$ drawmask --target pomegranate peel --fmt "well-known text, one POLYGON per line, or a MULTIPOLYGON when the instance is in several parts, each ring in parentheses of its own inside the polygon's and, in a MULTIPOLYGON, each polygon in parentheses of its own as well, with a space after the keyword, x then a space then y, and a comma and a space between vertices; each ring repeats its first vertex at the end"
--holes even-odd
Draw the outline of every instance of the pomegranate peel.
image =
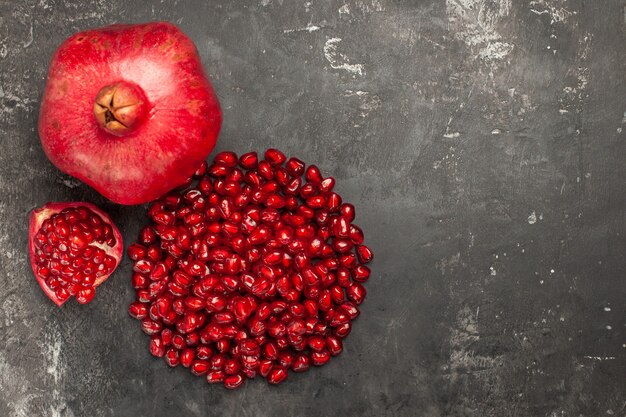
POLYGON ((205 73, 193 41, 174 25, 164 21, 132 25, 115 25, 77 33, 66 40, 56 51, 51 61, 39 115, 39 134, 44 151, 52 163, 62 171, 81 180, 109 199, 120 204, 142 204, 158 198, 187 181, 201 165, 215 145, 221 125, 222 115, 217 98, 205 73))
POLYGON ((95 289, 107 279, 120 263, 123 251, 123 243, 121 234, 108 215, 93 204, 85 202, 71 202, 69 203, 49 203, 32 211, 29 218, 29 249, 31 266, 36 279, 43 291, 57 306, 62 306, 73 294, 81 304, 89 303, 95 294, 95 289))

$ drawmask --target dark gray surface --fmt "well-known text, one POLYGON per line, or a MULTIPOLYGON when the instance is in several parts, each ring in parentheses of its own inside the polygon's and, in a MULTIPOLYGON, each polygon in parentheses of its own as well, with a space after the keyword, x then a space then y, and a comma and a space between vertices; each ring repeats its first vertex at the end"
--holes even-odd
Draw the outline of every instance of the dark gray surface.
POLYGON ((192 1, 157 2, 99 1, 91 5, 56 0, 0 1, 0 416, 551 416, 626 416, 625 205, 626 106, 624 2, 613 0, 507 0, 387 1, 383 0, 218 2, 192 1), (363 313, 346 342, 346 352, 326 366, 291 378, 277 389, 257 380, 232 393, 179 369, 171 370, 147 353, 148 339, 125 311, 133 296, 128 259, 100 289, 94 302, 85 307, 70 302, 60 310, 47 300, 32 276, 26 251, 28 211, 50 200, 84 200, 96 202, 112 215, 128 241, 134 240, 146 214, 143 207, 117 207, 54 168, 42 153, 35 127, 49 57, 62 40, 75 31, 117 22, 176 21, 196 42, 225 112, 218 150, 231 149, 240 152, 274 146, 314 163, 337 178, 339 191, 359 208, 357 219, 376 255, 363 313))

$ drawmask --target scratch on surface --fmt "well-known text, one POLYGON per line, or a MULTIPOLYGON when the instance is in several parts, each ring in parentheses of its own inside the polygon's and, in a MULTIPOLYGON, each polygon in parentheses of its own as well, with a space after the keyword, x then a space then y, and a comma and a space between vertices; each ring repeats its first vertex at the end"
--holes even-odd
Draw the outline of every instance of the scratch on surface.
POLYGON ((347 71, 356 76, 356 75, 363 76, 365 73, 364 64, 351 64, 347 56, 337 50, 337 46, 342 39, 337 37, 327 39, 323 49, 325 58, 333 69, 339 69, 347 71))
POLYGON ((449 29, 457 39, 462 41, 473 50, 477 52, 478 57, 493 69, 498 66, 500 62, 504 62, 513 49, 513 44, 504 41, 497 29, 499 22, 510 14, 511 0, 497 0, 488 2, 484 0, 446 0, 446 12, 448 17, 449 29))
POLYGON ((450 378, 458 378, 463 375, 470 374, 474 375, 485 383, 491 383, 496 382, 499 378, 497 370, 504 361, 504 355, 498 355, 490 356, 477 354, 472 348, 472 345, 480 339, 477 319, 479 310, 474 314, 470 307, 466 305, 459 309, 457 313, 455 327, 451 329, 450 344, 450 358, 446 370, 450 378))
POLYGON ((351 1, 346 1, 338 10, 339 16, 343 15, 358 14, 366 15, 385 11, 384 7, 380 0, 355 0, 351 1))
POLYGON ((28 98, 22 98, 14 94, 5 91, 0 84, 0 103, 2 103, 2 106, 0 106, 0 115, 6 112, 8 113, 13 111, 16 108, 20 108, 26 110, 30 110, 30 104, 35 101, 28 98), (13 104, 13 106, 8 106, 7 103, 13 104))
POLYGON ((368 13, 385 11, 380 1, 378 0, 372 0, 368 2, 363 1, 359 2, 356 3, 356 7, 360 9, 363 13, 368 13))
POLYGON ((508 43, 502 42, 491 42, 484 48, 479 52, 479 56, 485 61, 500 61, 506 58, 510 54, 513 49, 513 45, 508 43))
POLYGON ((566 112, 575 111, 579 113, 582 109, 584 100, 588 97, 587 88, 591 78, 591 73, 587 64, 592 49, 593 37, 592 33, 586 32, 579 42, 578 49, 576 55, 576 64, 568 75, 575 78, 574 85, 565 86, 559 99, 560 107, 560 112, 566 112))
POLYGON ((565 1, 563 0, 554 0, 550 1, 544 0, 534 0, 529 3, 531 13, 539 15, 543 15, 545 14, 549 16, 551 20, 550 24, 561 23, 565 23, 569 17, 577 12, 571 12, 564 7, 565 1))
POLYGON ((360 113, 360 117, 366 118, 371 112, 381 107, 382 101, 378 95, 374 94, 370 94, 370 92, 358 90, 357 91, 349 90, 345 90, 344 95, 346 97, 358 97, 360 102, 359 107, 360 113))
POLYGON ((615 360, 616 358, 612 356, 587 356, 587 355, 583 357, 586 359, 587 359, 599 361, 615 360))
POLYGON ((29 36, 25 42, 23 42, 23 46, 24 48, 28 48, 33 42, 34 38, 33 37, 33 24, 31 20, 31 22, 29 32, 29 36))
POLYGON ((37 414, 34 409, 36 404, 41 398, 41 394, 37 393, 35 389, 27 379, 22 368, 16 366, 12 366, 4 355, 0 355, 0 398, 15 417, 30 417, 37 414))
MULTIPOLYGON (((7 231, 7 225, 4 221, 0 226, 0 247, 5 248, 0 254, 0 264, 8 265, 11 264, 20 264, 26 260, 26 254, 10 240, 10 235, 7 231)), ((8 207, 6 202, 0 200, 0 218, 8 218, 7 213, 8 207)), ((19 306, 23 308, 23 303, 20 302, 19 306)), ((0 115, 3 113, 0 109, 0 115)))
POLYGON ((60 178, 62 177, 58 178, 56 182, 65 186, 70 189, 73 189, 82 185, 82 184, 79 180, 72 178, 60 178))
POLYGON ((442 275, 446 275, 446 272, 452 272, 459 264, 461 255, 459 251, 457 253, 448 257, 441 258, 436 265, 439 269, 442 275))
POLYGON ((51 417, 72 416, 72 411, 68 408, 66 400, 60 390, 61 383, 65 372, 64 364, 61 362, 62 339, 59 331, 55 326, 45 334, 45 340, 42 346, 42 353, 45 359, 47 366, 47 373, 52 376, 52 400, 50 404, 51 417))
MULTIPOLYGON (((446 126, 446 129, 443 135, 444 138, 448 138, 451 139, 460 137, 460 132, 453 132, 450 130, 450 126, 452 122, 454 117, 450 116, 446 126)), ((462 102, 461 107, 464 106, 462 102)))
POLYGON ((326 26, 320 26, 309 23, 306 27, 297 28, 293 29, 285 29, 284 28, 283 33, 287 34, 288 33, 302 32, 306 32, 310 33, 316 31, 317 31, 325 27, 326 26))

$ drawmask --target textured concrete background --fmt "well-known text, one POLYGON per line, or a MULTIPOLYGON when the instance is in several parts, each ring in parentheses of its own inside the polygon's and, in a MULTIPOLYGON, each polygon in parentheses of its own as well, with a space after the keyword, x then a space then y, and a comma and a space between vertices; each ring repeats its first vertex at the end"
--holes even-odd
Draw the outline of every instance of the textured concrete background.
POLYGON ((0 0, 0 416, 429 416, 626 416, 626 203, 626 46, 625 9, 622 0, 499 0, 183 1, 116 1, 0 0), (109 211, 130 242, 145 221, 145 208, 113 206, 81 183, 58 172, 44 157, 35 128, 49 57, 62 40, 76 31, 112 23, 162 20, 175 21, 194 39, 222 103, 225 120, 218 148, 241 152, 275 146, 316 164, 337 178, 339 191, 358 206, 357 220, 376 254, 368 299, 341 356, 323 368, 292 377, 278 389, 255 380, 232 393, 149 356, 148 339, 125 311, 133 296, 127 258, 87 307, 70 302, 60 310, 47 300, 32 276, 27 257, 27 212, 50 200, 89 200, 109 211))

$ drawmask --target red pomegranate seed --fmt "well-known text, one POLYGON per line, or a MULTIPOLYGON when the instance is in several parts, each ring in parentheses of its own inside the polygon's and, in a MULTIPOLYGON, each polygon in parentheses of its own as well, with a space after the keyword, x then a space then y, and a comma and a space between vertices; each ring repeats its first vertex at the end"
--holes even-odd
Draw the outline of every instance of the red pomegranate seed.
POLYGON ((141 320, 142 320, 148 316, 148 308, 146 304, 144 303, 138 302, 136 301, 131 304, 128 311, 131 316, 136 319, 141 320))
POLYGON ((286 160, 286 156, 280 151, 276 149, 270 148, 265 153, 265 158, 270 164, 274 166, 281 165, 286 160))
POLYGON ((193 347, 191 346, 196 346, 199 342, 200 337, 199 337, 198 333, 194 332, 186 335, 185 342, 188 346, 193 347))
POLYGON ((308 182, 315 184, 319 184, 323 179, 321 175, 321 173, 318 167, 314 165, 310 165, 306 170, 305 177, 308 182))
POLYGON ((150 346, 150 353, 154 356, 159 357, 159 358, 164 356, 165 354, 165 348, 163 345, 161 338, 157 335, 153 335, 151 339, 150 346))
POLYGON ((355 208, 352 204, 348 203, 344 203, 340 208, 340 211, 341 217, 345 218, 350 224, 355 218, 355 208))
POLYGON ((241 353, 247 355, 258 355, 260 351, 259 346, 256 341, 255 341, 251 339, 244 339, 239 345, 241 353))
POLYGON ((335 237, 346 238, 350 236, 350 224, 348 220, 343 217, 337 217, 335 222, 334 222, 332 231, 335 237))
POLYGON ((352 270, 353 280, 360 283, 365 282, 369 279, 370 273, 371 273, 370 268, 364 265, 360 265, 358 266, 352 270))
POLYGON ((341 339, 337 337, 333 336, 327 336, 326 339, 326 345, 330 354, 333 356, 336 356, 340 354, 343 349, 343 345, 341 339))
POLYGON ((286 195, 292 196, 297 194, 299 193, 302 182, 301 178, 298 176, 299 177, 292 178, 287 184, 284 188, 283 191, 286 195))
POLYGON ((237 360, 233 358, 229 358, 226 362, 224 366, 224 370, 226 374, 231 375, 238 373, 241 368, 241 363, 237 360))
POLYGON ((127 249, 127 251, 128 255, 131 260, 136 261, 140 260, 146 257, 147 254, 147 250, 143 245, 136 243, 132 245, 127 249))
POLYGON ((274 364, 272 360, 268 359, 265 359, 260 361, 259 366, 259 373, 262 377, 266 378, 269 374, 274 364))
POLYGON ((327 363, 330 359, 330 354, 327 350, 323 350, 318 352, 312 352, 310 356, 311 358, 312 364, 316 366, 321 366, 327 363))
POLYGON ((323 337, 317 336, 312 336, 308 338, 307 343, 310 349, 311 349, 318 352, 322 350, 326 347, 326 342, 323 337))
POLYGON ((199 376, 205 374, 209 369, 209 362, 204 360, 194 360, 191 364, 191 372, 195 375, 199 376))
POLYGON ((352 250, 353 248, 353 243, 348 239, 338 238, 334 238, 332 244, 333 248, 336 252, 341 254, 346 253, 352 250))
POLYGON ((345 295, 342 287, 338 285, 336 285, 331 287, 330 291, 331 297, 334 303, 338 304, 342 303, 345 299, 345 295))
POLYGON ((342 338, 346 337, 350 332, 351 330, 351 324, 350 322, 346 322, 336 327, 334 331, 334 334, 339 337, 342 338))
POLYGON ((200 165, 196 170, 193 175, 194 178, 201 178, 205 174, 207 169, 207 165, 206 161, 202 161, 202 162, 200 165))
POLYGON ((307 183, 300 188, 300 190, 299 194, 302 199, 306 199, 315 195, 317 190, 316 189, 315 185, 310 183, 307 183))
POLYGON ((213 355, 213 351, 211 347, 205 345, 201 345, 195 348, 195 357, 201 360, 206 360, 210 359, 213 355))
POLYGON ((358 309, 353 303, 349 302, 344 302, 346 303, 341 304, 340 309, 347 314, 351 321, 358 317, 360 313, 358 309))
POLYGON ((349 253, 344 255, 339 258, 339 261, 341 265, 347 268, 352 268, 356 266, 358 261, 356 255, 353 253, 349 253))
POLYGON ((330 326, 336 327, 341 325, 350 321, 350 319, 348 315, 342 311, 340 310, 336 310, 330 322, 330 326))
POLYGON ((373 259, 373 254, 369 247, 368 247, 364 245, 359 245, 356 249, 357 256, 359 261, 363 264, 368 263, 373 259))
POLYGON ((305 166, 304 162, 303 162, 297 158, 293 157, 286 162, 285 167, 288 173, 293 176, 296 177, 300 177, 304 172, 305 166))
POLYGON ((193 349, 188 348, 188 349, 183 350, 180 356, 180 362, 183 367, 188 368, 190 367, 194 359, 194 353, 193 349))
POLYGON ((258 356, 246 355, 241 355, 240 359, 244 368, 250 369, 254 369, 258 367, 260 362, 260 360, 258 356))
POLYGON ((267 377, 269 383, 275 385, 279 384, 283 382, 287 379, 288 373, 288 369, 282 366, 276 365, 271 368, 267 377))
POLYGON ((326 203, 326 198, 322 195, 316 195, 318 196, 313 196, 309 197, 306 199, 306 203, 310 208, 314 209, 318 209, 324 207, 326 203))
POLYGON ((229 375, 224 378, 224 384, 225 388, 230 389, 235 389, 239 387, 243 384, 244 380, 244 376, 241 374, 237 374, 233 375, 229 375))
POLYGON ((236 166, 238 161, 237 155, 233 152, 227 151, 223 152, 221 152, 216 155, 214 159, 215 164, 220 164, 231 168, 236 166))
POLYGON ((171 348, 166 351, 165 356, 165 360, 167 364, 171 367, 176 367, 180 362, 180 355, 178 350, 171 348))
POLYGON ((351 240, 353 244, 358 245, 362 244, 364 240, 364 236, 363 232, 358 226, 352 225, 351 224, 349 235, 351 240))
POLYGON ((245 169, 252 169, 257 167, 258 161, 258 157, 256 152, 250 152, 245 154, 244 154, 240 157, 239 162, 240 166, 245 169))
POLYGON ((311 359, 305 354, 301 353, 296 356, 296 357, 292 365, 291 366, 292 371, 296 372, 297 373, 301 373, 306 371, 309 370, 311 363, 311 359))
POLYGON ((280 322, 276 322, 269 324, 267 327, 267 331, 270 336, 274 338, 279 338, 284 335, 286 331, 286 327, 284 323, 280 322))
POLYGON ((335 183, 335 179, 333 177, 329 177, 321 181, 318 187, 321 192, 331 192, 334 187, 335 183))
POLYGON ((207 382, 211 384, 215 383, 219 383, 223 382, 226 376, 226 375, 224 371, 218 370, 219 371, 214 371, 208 372, 206 378, 207 382))
POLYGON ((148 319, 143 319, 141 325, 142 325, 142 329, 145 333, 149 335, 153 335, 157 334, 162 330, 162 326, 161 323, 153 321, 148 319))
POLYGON ((258 173, 260 176, 266 180, 272 180, 274 176, 273 169, 269 162, 265 161, 260 161, 257 167, 258 173))
POLYGON ((242 369, 242 373, 247 377, 250 379, 254 379, 257 375, 258 372, 257 369, 243 368, 242 369))
POLYGON ((295 358, 294 354, 288 351, 284 351, 279 354, 278 361, 278 363, 286 368, 289 368, 292 364, 294 362, 295 358))
POLYGON ((346 288, 346 292, 349 299, 358 305, 361 304, 365 297, 366 291, 364 287, 359 283, 354 283, 346 288))
MULTIPOLYGON (((138 298, 129 308, 129 314, 141 321, 142 330, 151 336, 150 351, 165 360, 171 366, 182 365, 197 375, 205 375, 209 383, 221 382, 230 390, 239 387, 246 378, 263 377, 273 384, 282 383, 290 370, 303 373, 313 365, 320 366, 343 351, 342 341, 351 331, 352 321, 360 315, 357 307, 367 294, 362 284, 372 273, 366 265, 373 257, 371 250, 363 244, 363 231, 353 223, 355 208, 334 192, 335 180, 331 177, 323 178, 315 164, 308 167, 297 158, 287 158, 278 150, 268 149, 260 162, 255 151, 238 157, 230 151, 216 155, 213 165, 202 165, 195 174, 199 184, 195 187, 174 190, 150 206, 149 217, 152 223, 141 230, 139 241, 126 250, 133 263, 132 283, 138 298)), ((52 276, 50 271, 59 271, 49 282, 62 296, 90 297, 90 291, 77 282, 62 288, 58 281, 73 267, 92 272, 108 261, 98 250, 88 247, 86 253, 69 265, 65 253, 39 273, 44 277, 52 276)), ((79 236, 67 250, 79 251, 83 238, 79 236)), ((61 235, 72 231, 62 223, 55 225, 61 235)), ((45 250, 48 239, 43 235, 35 238, 45 250)), ((96 224, 94 233, 104 236, 96 224)))
POLYGON ((317 301, 318 307, 321 311, 328 311, 331 307, 333 303, 332 298, 330 291, 326 290, 325 290, 321 292, 317 301))

